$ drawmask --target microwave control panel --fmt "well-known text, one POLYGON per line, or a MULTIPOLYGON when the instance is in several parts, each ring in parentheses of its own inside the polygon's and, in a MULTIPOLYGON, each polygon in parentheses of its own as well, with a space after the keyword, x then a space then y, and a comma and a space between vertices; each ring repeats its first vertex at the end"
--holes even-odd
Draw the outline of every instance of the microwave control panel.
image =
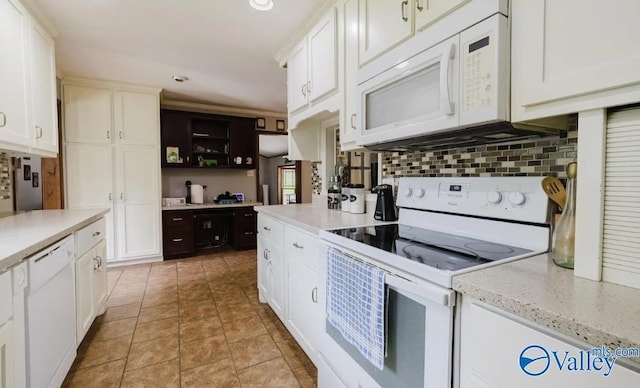
POLYGON ((496 66, 495 61, 496 49, 493 34, 489 33, 470 42, 464 42, 462 47, 463 51, 463 96, 462 107, 463 111, 468 111, 480 108, 488 107, 495 103, 495 84, 497 77, 495 73, 496 66))

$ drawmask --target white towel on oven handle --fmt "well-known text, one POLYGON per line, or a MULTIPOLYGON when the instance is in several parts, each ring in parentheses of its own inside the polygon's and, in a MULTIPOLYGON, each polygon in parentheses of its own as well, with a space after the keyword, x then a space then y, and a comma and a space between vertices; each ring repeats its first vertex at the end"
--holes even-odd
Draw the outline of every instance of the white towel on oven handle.
POLYGON ((386 300, 385 283, 386 272, 379 268, 356 259, 334 248, 329 248, 327 255, 327 321, 341 333, 345 340, 355 346, 363 356, 379 369, 383 369, 386 346, 386 333, 385 304, 386 300))

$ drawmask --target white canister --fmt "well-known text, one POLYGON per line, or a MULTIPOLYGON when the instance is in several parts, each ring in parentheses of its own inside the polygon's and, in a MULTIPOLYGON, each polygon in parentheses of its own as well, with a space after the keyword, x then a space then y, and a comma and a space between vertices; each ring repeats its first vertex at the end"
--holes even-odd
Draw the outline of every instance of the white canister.
POLYGON ((341 189, 341 210, 344 212, 350 212, 350 198, 351 190, 350 185, 343 185, 341 189))
POLYGON ((350 213, 361 214, 365 213, 365 192, 363 184, 355 184, 351 186, 350 201, 350 210, 349 208, 350 213))

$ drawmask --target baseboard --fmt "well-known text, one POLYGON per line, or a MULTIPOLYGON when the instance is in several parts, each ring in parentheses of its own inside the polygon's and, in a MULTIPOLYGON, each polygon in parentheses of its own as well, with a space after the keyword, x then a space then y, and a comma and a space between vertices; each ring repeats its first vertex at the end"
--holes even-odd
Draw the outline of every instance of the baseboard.
POLYGON ((163 256, 150 256, 148 257, 144 257, 128 259, 116 260, 107 262, 107 268, 112 268, 124 266, 128 266, 137 264, 141 264, 157 262, 163 261, 163 256))

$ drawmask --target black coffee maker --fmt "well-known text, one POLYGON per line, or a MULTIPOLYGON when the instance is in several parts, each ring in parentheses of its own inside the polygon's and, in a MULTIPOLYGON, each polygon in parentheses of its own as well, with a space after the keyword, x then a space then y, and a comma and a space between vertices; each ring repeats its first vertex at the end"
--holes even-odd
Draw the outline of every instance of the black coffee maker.
POLYGON ((383 184, 377 186, 372 189, 372 193, 377 193, 377 198, 376 207, 374 215, 374 219, 382 221, 393 221, 397 220, 394 203, 393 194, 393 187, 387 184, 383 184))

